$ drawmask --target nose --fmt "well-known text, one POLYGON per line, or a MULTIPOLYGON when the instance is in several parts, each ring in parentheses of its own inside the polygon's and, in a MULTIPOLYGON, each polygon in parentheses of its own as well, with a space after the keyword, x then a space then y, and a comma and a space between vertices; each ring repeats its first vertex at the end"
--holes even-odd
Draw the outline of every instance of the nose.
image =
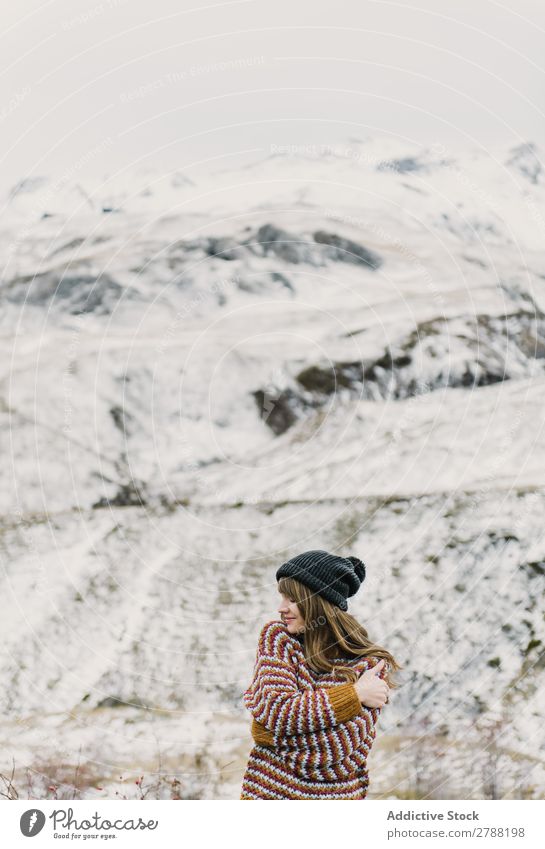
POLYGON ((281 613, 286 613, 288 610, 287 604, 286 603, 282 601, 279 605, 278 610, 281 613))

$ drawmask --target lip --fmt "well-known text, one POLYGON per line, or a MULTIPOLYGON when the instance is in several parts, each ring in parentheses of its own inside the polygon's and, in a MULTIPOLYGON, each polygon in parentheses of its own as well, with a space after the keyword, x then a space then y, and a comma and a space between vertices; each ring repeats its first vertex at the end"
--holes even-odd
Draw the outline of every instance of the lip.
POLYGON ((284 620, 284 622, 287 622, 294 621, 295 617, 285 617, 284 620))

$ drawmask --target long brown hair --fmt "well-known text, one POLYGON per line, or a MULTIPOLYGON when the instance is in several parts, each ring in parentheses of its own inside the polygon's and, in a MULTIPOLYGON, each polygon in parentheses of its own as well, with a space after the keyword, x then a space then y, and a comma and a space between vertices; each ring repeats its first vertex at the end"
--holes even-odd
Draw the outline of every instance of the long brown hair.
POLYGON ((391 689, 398 687, 390 673, 403 668, 389 651, 370 640, 366 629, 351 615, 325 599, 295 579, 283 576, 278 582, 278 591, 296 604, 305 624, 304 630, 303 649, 308 665, 317 672, 332 672, 335 676, 353 684, 358 678, 357 670, 338 664, 341 657, 369 657, 384 658, 391 667, 385 672, 383 678, 391 689))

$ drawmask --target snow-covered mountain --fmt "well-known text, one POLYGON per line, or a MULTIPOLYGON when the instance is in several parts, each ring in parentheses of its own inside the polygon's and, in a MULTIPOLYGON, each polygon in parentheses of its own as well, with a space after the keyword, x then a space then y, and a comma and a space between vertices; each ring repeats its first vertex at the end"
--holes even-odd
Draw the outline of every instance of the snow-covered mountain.
POLYGON ((5 470, 1 496, 3 573, 1 773, 29 764, 52 780, 59 766, 53 737, 62 739, 62 765, 85 762, 88 778, 84 796, 112 796, 126 774, 178 773, 186 797, 236 798, 250 743, 249 720, 240 698, 251 676, 257 632, 276 612, 275 568, 289 555, 312 547, 357 554, 367 563, 368 580, 350 607, 376 640, 389 648, 404 666, 371 757, 372 795, 453 797, 545 796, 543 632, 545 465, 545 186, 541 151, 530 142, 505 150, 456 152, 373 137, 323 149, 277 149, 234 168, 170 173, 148 170, 91 179, 72 174, 57 181, 34 176, 19 180, 3 199, 0 422, 5 470))

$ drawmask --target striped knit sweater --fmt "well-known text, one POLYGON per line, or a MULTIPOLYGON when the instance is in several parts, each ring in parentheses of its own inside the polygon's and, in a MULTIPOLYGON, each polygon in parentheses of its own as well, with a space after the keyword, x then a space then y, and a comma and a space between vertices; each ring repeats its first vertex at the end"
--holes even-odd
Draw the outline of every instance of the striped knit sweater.
MULTIPOLYGON (((369 782, 366 761, 376 733, 376 724, 380 710, 362 706, 352 683, 339 683, 332 673, 316 673, 307 665, 301 641, 289 632, 283 622, 273 621, 266 624, 260 633, 252 682, 243 695, 244 702, 252 716, 252 734, 255 744, 250 754, 242 786, 241 799, 364 799, 369 782)), ((378 658, 339 658, 339 666, 352 666, 360 674, 378 662, 378 658)))

